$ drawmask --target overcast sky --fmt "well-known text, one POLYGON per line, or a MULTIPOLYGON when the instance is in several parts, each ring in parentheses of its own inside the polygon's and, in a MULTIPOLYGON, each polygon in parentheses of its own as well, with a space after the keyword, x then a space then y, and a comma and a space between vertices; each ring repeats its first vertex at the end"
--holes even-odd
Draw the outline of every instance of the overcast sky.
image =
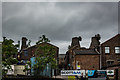
POLYGON ((26 2, 3 2, 2 5, 2 21, 3 31, 2 35, 12 39, 16 42, 22 38, 24 36, 33 41, 32 42, 31 44, 34 45, 35 43, 42 34, 46 35, 51 41, 51 43, 59 47, 60 48, 60 52, 59 53, 63 54, 67 51, 68 45, 72 44, 71 43, 72 37, 79 36, 83 37, 82 38, 82 40, 80 43, 82 47, 89 47, 91 41, 91 37, 95 36, 94 35, 99 33, 101 36, 101 43, 112 37, 117 34, 118 34, 118 3, 116 2, 69 2, 35 2, 37 3, 31 2, 32 3, 26 2))

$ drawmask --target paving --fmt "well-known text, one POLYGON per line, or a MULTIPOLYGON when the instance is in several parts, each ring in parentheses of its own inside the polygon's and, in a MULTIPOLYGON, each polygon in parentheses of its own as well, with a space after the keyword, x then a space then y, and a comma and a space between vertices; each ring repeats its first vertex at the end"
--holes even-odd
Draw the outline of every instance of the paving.
POLYGON ((58 75, 57 76, 53 76, 53 78, 58 78, 66 80, 68 80, 68 76, 64 76, 58 75))
MULTIPOLYGON (((53 78, 58 78, 66 80, 68 80, 68 78, 68 76, 64 76, 58 75, 57 76, 53 76, 53 78)), ((88 80, 106 80, 106 78, 88 78, 88 80)), ((80 80, 78 79, 69 79, 70 80, 80 80)))

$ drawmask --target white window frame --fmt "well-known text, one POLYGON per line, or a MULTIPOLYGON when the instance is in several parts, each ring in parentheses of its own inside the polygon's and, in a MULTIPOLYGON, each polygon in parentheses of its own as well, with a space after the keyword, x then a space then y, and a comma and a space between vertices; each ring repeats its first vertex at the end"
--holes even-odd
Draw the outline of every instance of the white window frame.
POLYGON ((105 48, 105 53, 108 54, 110 53, 110 48, 111 47, 107 46, 105 48))
POLYGON ((115 53, 118 54, 120 53, 120 46, 116 46, 115 49, 115 53))

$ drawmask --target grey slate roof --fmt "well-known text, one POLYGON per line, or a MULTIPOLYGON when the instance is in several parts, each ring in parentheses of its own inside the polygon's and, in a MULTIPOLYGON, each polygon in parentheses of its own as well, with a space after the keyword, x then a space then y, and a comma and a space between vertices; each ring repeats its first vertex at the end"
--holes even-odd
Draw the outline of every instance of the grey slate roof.
POLYGON ((83 55, 87 55, 85 54, 89 55, 93 55, 96 54, 94 55, 99 54, 97 51, 91 49, 87 49, 85 50, 79 50, 73 51, 76 53, 74 54, 80 55, 78 54, 83 55))

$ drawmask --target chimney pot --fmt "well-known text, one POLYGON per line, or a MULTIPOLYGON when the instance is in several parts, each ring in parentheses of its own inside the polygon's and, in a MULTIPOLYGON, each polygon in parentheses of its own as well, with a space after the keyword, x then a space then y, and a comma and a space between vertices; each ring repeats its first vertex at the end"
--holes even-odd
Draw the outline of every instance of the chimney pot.
POLYGON ((99 39, 100 41, 100 35, 98 34, 96 35, 95 36, 91 38, 91 43, 90 48, 93 49, 98 48, 100 44, 99 39))
POLYGON ((71 47, 78 45, 80 48, 80 44, 79 41, 83 40, 82 39, 81 37, 73 37, 72 40, 71 47))
POLYGON ((26 37, 22 37, 22 41, 21 50, 26 49, 24 48, 28 48, 27 47, 26 43, 27 39, 26 37))

